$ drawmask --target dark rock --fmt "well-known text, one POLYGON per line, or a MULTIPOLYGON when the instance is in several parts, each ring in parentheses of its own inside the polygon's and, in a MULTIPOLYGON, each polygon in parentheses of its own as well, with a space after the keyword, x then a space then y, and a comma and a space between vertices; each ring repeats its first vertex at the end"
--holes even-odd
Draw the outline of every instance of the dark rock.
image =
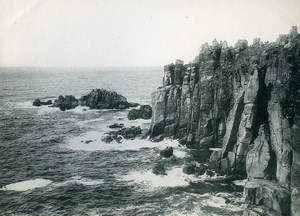
POLYGON ((129 108, 130 106, 125 97, 115 92, 108 91, 103 89, 93 89, 92 92, 85 96, 82 96, 79 100, 79 104, 83 106, 87 106, 91 108, 92 109, 122 109, 129 108))
POLYGON ((135 103, 130 102, 129 104, 128 102, 129 107, 136 107, 140 105, 141 104, 135 103))
POLYGON ((119 128, 123 128, 124 126, 124 124, 114 123, 114 124, 107 126, 112 129, 119 128))
POLYGON ((142 105, 139 110, 140 114, 140 118, 145 119, 150 119, 152 116, 152 107, 149 105, 142 105))
MULTIPOLYGON (((102 89, 93 89, 92 92, 87 95, 83 96, 78 100, 74 96, 70 95, 63 97, 64 96, 59 96, 57 100, 54 101, 53 106, 54 107, 58 107, 63 111, 68 109, 72 109, 79 105, 83 106, 87 106, 92 109, 126 109, 130 107, 135 107, 139 105, 140 104, 134 103, 129 103, 125 97, 115 92, 109 91, 102 89)), ((49 103, 50 101, 45 102, 41 102, 37 100, 33 103, 35 104, 46 105, 51 105, 49 103), (47 104, 42 104, 46 102, 47 104)))
POLYGON ((53 101, 49 100, 45 102, 43 102, 38 99, 36 99, 35 101, 34 99, 33 106, 49 105, 53 104, 52 103, 52 102, 53 101))
POLYGON ((206 171, 206 175, 210 177, 213 177, 215 174, 215 172, 211 170, 207 169, 206 171))
POLYGON ((65 97, 61 96, 59 96, 57 100, 54 101, 53 106, 54 107, 59 107, 60 110, 64 111, 70 109, 72 109, 78 106, 78 100, 72 95, 66 95, 65 97))
POLYGON ((34 99, 33 106, 40 106, 40 101, 41 100, 37 99, 35 101, 34 99))
POLYGON ((194 174, 195 174, 196 170, 196 164, 194 163, 188 163, 183 166, 183 170, 182 171, 187 174, 189 175, 194 174))
POLYGON ((143 105, 139 108, 141 109, 134 109, 130 110, 128 114, 128 118, 129 120, 142 119, 150 119, 152 116, 152 110, 151 106, 147 105, 143 105))
MULTIPOLYGON (((142 133, 142 130, 140 126, 136 127, 137 126, 133 126, 129 128, 124 128, 124 127, 116 131, 111 131, 107 133, 102 137, 102 141, 108 143, 109 143, 115 140, 116 142, 120 143, 122 139, 122 138, 129 139, 134 139, 142 133)), ((118 126, 120 126, 119 124, 118 126)))
POLYGON ((86 143, 84 144, 88 144, 94 141, 92 140, 88 140, 84 142, 86 143))
POLYGON ((165 149, 160 151, 160 156, 163 157, 167 157, 165 158, 173 156, 173 147, 166 147, 165 149))
POLYGON ((198 165, 200 166, 197 166, 195 170, 197 175, 203 175, 205 172, 206 174, 207 168, 208 167, 202 164, 198 165))
POLYGON ((52 104, 52 100, 48 100, 45 102, 43 102, 41 101, 42 106, 43 105, 51 105, 52 104))
POLYGON ((164 136, 163 135, 159 135, 157 136, 152 138, 151 140, 154 142, 159 142, 163 140, 164 138, 164 136))
POLYGON ((166 175, 166 171, 164 165, 161 163, 157 163, 157 165, 156 163, 152 169, 152 172, 157 175, 166 175))
POLYGON ((112 135, 106 135, 101 138, 102 142, 109 143, 111 143, 114 139, 112 135))
POLYGON ((128 112, 128 116, 127 116, 129 120, 134 120, 139 118, 140 114, 139 110, 135 109, 133 109, 128 112))

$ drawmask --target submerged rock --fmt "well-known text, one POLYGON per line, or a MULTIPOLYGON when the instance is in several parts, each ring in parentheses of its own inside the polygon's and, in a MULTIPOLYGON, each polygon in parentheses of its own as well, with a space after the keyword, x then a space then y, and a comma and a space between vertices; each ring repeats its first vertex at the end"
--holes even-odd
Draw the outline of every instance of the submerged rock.
POLYGON ((157 163, 157 165, 156 163, 152 169, 152 172, 157 175, 166 175, 166 171, 164 165, 161 163, 157 163))
POLYGON ((166 147, 165 149, 160 151, 160 156, 162 157, 166 157, 167 158, 173 156, 173 147, 166 147))
POLYGON ((134 109, 130 110, 128 114, 128 118, 129 120, 142 119, 150 119, 152 116, 152 110, 151 106, 147 105, 143 105, 138 109, 134 109))

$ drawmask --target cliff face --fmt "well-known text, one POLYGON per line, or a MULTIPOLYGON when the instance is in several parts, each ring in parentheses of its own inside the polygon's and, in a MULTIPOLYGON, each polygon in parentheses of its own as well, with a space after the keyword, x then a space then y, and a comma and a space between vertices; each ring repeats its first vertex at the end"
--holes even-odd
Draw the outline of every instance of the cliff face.
MULTIPOLYGON (((220 150, 215 149, 211 156, 210 166, 222 173, 244 173, 248 179, 245 189, 246 201, 251 205, 264 205, 271 215, 299 215, 300 192, 300 36, 297 32, 297 28, 293 27, 290 33, 286 35, 281 35, 275 43, 263 43, 256 39, 250 47, 246 40, 240 40, 234 47, 230 47, 224 42, 219 43, 215 40, 212 45, 206 44, 202 46, 200 54, 195 58, 194 63, 184 65, 182 61, 177 60, 175 64, 165 65, 164 72, 163 87, 152 93, 152 102, 153 112, 150 136, 155 137, 160 135, 180 139, 181 143, 194 148, 200 148, 221 147, 220 150)), ((249 208, 244 215, 259 213, 249 208)))

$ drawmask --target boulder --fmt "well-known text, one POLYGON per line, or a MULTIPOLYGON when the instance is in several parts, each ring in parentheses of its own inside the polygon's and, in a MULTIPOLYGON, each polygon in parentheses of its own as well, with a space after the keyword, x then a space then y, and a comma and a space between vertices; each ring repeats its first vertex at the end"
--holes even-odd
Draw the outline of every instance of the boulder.
POLYGON ((129 120, 134 120, 139 118, 140 114, 139 110, 137 109, 133 109, 129 111, 127 116, 129 120))
POLYGON ((173 147, 166 147, 165 149, 160 151, 160 156, 162 157, 166 157, 167 158, 173 156, 173 147))
POLYGON ((166 171, 164 165, 161 163, 156 163, 152 169, 152 172, 157 175, 166 175, 166 171))
POLYGON ((134 109, 130 110, 128 114, 128 118, 129 120, 142 119, 150 119, 152 116, 152 110, 151 106, 147 105, 143 105, 139 108, 141 109, 134 109))

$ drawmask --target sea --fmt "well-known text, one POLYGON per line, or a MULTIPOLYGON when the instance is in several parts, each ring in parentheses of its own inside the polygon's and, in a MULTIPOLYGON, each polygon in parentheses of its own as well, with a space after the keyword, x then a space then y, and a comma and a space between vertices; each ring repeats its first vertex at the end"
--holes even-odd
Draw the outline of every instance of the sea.
POLYGON ((129 102, 135 102, 141 104, 151 104, 151 92, 162 85, 163 67, 137 68, 19 68, 0 68, 0 215, 126 215, 192 215, 209 216, 242 215, 243 201, 242 192, 237 190, 235 185, 230 182, 222 181, 223 176, 189 175, 182 172, 183 165, 187 162, 205 163, 207 159, 200 150, 192 150, 180 145, 177 140, 166 139, 160 142, 152 142, 148 139, 125 140, 121 143, 103 143, 100 138, 111 129, 107 126, 116 123, 123 123, 126 127, 133 126, 140 126, 146 130, 150 125, 151 120, 127 120, 128 110, 93 110, 86 107, 78 107, 74 109, 65 111, 46 106, 36 107, 32 106, 32 102, 37 98, 45 101, 49 99, 53 100, 60 95, 73 95, 78 98, 89 93, 94 89, 99 88, 117 92, 125 96, 129 102), (152 173, 153 165, 158 162, 163 163, 166 168, 167 175, 160 176, 152 173), (174 150, 174 156, 170 158, 161 158, 159 152, 168 146, 172 146, 174 150))

